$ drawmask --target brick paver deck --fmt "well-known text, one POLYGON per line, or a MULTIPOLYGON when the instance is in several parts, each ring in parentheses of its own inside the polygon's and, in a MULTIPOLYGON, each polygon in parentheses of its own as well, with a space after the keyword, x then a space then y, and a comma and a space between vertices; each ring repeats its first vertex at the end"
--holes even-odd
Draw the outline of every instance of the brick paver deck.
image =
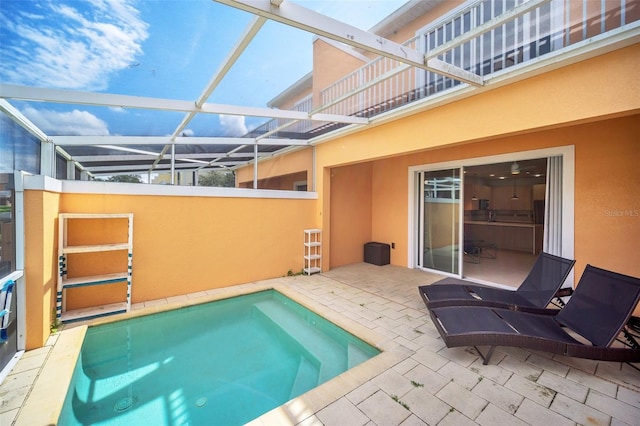
MULTIPOLYGON (((382 336, 383 346, 397 354, 389 368, 374 372, 365 380, 355 380, 348 375, 331 381, 346 386, 325 386, 287 404, 286 416, 267 415, 255 420, 255 424, 348 425, 504 425, 640 425, 640 372, 626 364, 593 361, 510 348, 497 348, 489 365, 485 366, 473 348, 446 348, 439 336, 417 291, 417 287, 441 279, 438 275, 388 265, 382 267, 363 263, 336 268, 324 274, 279 278, 245 286, 283 286, 307 297, 333 316, 340 315, 382 336), (303 404, 315 397, 315 404, 303 404)), ((48 346, 25 354, 0 388, 0 425, 12 424, 20 410, 51 348, 48 346)), ((165 299, 147 303, 151 306, 172 302, 165 299)))

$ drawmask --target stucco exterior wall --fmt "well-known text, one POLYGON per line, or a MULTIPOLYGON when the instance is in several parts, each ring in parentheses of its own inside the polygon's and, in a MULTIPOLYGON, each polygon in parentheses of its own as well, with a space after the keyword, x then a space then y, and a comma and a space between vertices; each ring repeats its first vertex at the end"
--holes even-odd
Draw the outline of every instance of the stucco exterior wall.
POLYGON ((314 109, 322 104, 321 97, 321 91, 351 72, 364 65, 365 62, 356 57, 336 48, 320 39, 316 39, 313 46, 313 62, 314 66, 313 73, 313 88, 312 92, 314 109))
MULTIPOLYGON (((385 175, 395 169, 398 175, 406 175, 407 168, 412 165, 426 164, 558 146, 571 145, 575 146, 575 242, 576 270, 581 270, 588 263, 634 275, 640 275, 640 267, 635 260, 638 253, 632 249, 634 239, 640 237, 640 218, 634 218, 634 213, 621 217, 606 216, 609 210, 625 210, 633 212, 640 209, 639 185, 640 173, 634 165, 635 159, 640 158, 640 145, 636 142, 640 132, 640 115, 514 136, 452 148, 432 151, 405 157, 406 162, 400 167, 401 159, 394 159, 395 167, 391 166, 391 160, 375 162, 374 169, 380 172, 373 182, 386 181, 385 175), (593 230, 597 223, 608 224, 604 228, 599 225, 598 230, 608 229, 596 239, 593 230), (608 240, 615 243, 614 256, 607 256, 613 249, 603 242, 608 240)), ((381 200, 373 205, 381 207, 379 215, 388 214, 386 205, 399 205, 408 203, 407 179, 397 179, 398 186, 394 189, 386 189, 388 182, 373 191, 381 200)), ((397 217, 404 224, 391 232, 385 225, 373 235, 377 238, 392 238, 405 236, 407 224, 406 215, 397 217)), ((399 260, 406 259, 405 253, 398 253, 399 260)), ((382 224, 390 221, 373 221, 382 224)))
POLYGON ((331 201, 330 215, 332 219, 331 232, 333 239, 333 250, 324 252, 330 254, 329 264, 334 267, 363 261, 363 244, 372 240, 372 232, 373 228, 372 219, 372 163, 362 163, 352 166, 338 167, 331 169, 331 184, 333 189, 331 201))
POLYGON ((26 332, 26 350, 43 346, 50 334, 50 326, 55 314, 55 299, 57 287, 57 218, 59 207, 59 194, 43 191, 25 191, 24 198, 25 222, 25 245, 26 249, 25 264, 26 300, 27 317, 26 332))
MULTIPOLYGON (((331 252, 331 267, 350 261, 357 255, 362 256, 360 248, 368 239, 388 243, 395 242, 396 248, 391 251, 391 263, 406 267, 408 254, 408 167, 529 150, 571 145, 575 146, 575 232, 574 249, 576 261, 575 276, 577 281, 587 263, 634 276, 640 276, 637 243, 640 238, 640 173, 637 163, 640 158, 640 114, 626 117, 513 136, 458 146, 433 150, 371 162, 371 171, 364 176, 372 180, 370 190, 370 201, 363 195, 350 194, 352 199, 358 199, 364 205, 371 204, 371 212, 362 212, 362 218, 354 218, 351 206, 344 196, 334 197, 334 193, 342 194, 348 186, 336 179, 331 179, 331 217, 329 222, 332 245, 325 249, 331 252), (357 224, 372 222, 371 233, 363 238, 361 229, 350 236, 343 231, 347 228, 343 217, 357 224), (342 258, 333 252, 336 241, 340 241, 342 258), (343 253, 346 246, 354 247, 351 253, 343 253), (339 228, 340 236, 335 235, 339 228)), ((366 166, 360 164, 332 169, 345 174, 361 170, 366 166)))
POLYGON ((319 167, 346 164, 460 143, 465 143, 553 127, 560 127, 579 122, 601 120, 605 118, 632 114, 640 110, 640 79, 637 72, 637 65, 640 61, 640 43, 623 49, 493 90, 478 91, 477 95, 441 106, 321 144, 317 146, 317 158, 319 167))
MULTIPOLYGON (((405 265, 407 222, 407 166, 573 144, 578 151, 588 139, 594 144, 611 144, 611 133, 620 135, 622 143, 632 144, 626 150, 640 150, 632 141, 637 141, 640 134, 634 122, 640 109, 640 83, 635 66, 640 60, 640 45, 634 45, 535 77, 489 91, 317 145, 316 149, 319 202, 317 216, 323 218, 320 225, 325 231, 325 250, 332 251, 332 222, 337 216, 322 213, 339 211, 332 203, 331 170, 336 167, 373 160, 372 182, 375 195, 372 199, 374 228, 370 237, 375 240, 400 242, 391 253, 392 263, 405 265), (576 138, 577 125, 591 123, 599 123, 601 132, 597 138, 587 131, 584 138, 576 138), (393 191, 378 190, 377 184, 382 188, 393 187, 393 191), (631 117, 620 121, 612 121, 617 117, 631 117), (411 162, 404 156, 415 154, 411 162), (392 230, 396 225, 401 231, 392 230)), ((576 188, 576 202, 581 204, 583 193, 576 188)), ((637 190, 630 186, 624 190, 637 194, 637 190)), ((576 170, 582 168, 579 157, 576 161, 576 170)), ((579 261, 578 268, 584 267, 584 260, 579 261)), ((634 272, 627 266, 625 270, 630 273, 634 272)), ((324 268, 330 268, 332 264, 326 263, 324 268)))
MULTIPOLYGON (((280 156, 259 161, 258 166, 258 180, 266 183, 270 178, 275 177, 289 175, 296 175, 302 172, 306 173, 309 188, 311 188, 311 182, 313 175, 313 147, 297 150, 285 156, 280 156)), ((254 167, 252 165, 236 170, 236 182, 238 187, 244 187, 253 188, 254 167)), ((292 190, 293 183, 293 179, 282 179, 275 184, 266 186, 270 189, 292 190)), ((264 189, 260 185, 259 188, 264 189)))
MULTIPOLYGON (((132 303, 136 303, 286 275, 290 271, 296 274, 302 270, 304 229, 315 227, 313 215, 315 200, 301 199, 203 197, 62 193, 54 194, 43 191, 26 191, 26 215, 27 349, 43 346, 49 335, 49 326, 53 318, 57 280, 57 238, 58 214, 65 212, 96 213, 134 213, 132 303)), ((122 294, 117 287, 105 286, 67 291, 68 309, 110 303, 116 293, 122 294)), ((75 270, 82 275, 100 273, 93 266, 99 269, 118 261, 108 256, 86 262, 75 270)))

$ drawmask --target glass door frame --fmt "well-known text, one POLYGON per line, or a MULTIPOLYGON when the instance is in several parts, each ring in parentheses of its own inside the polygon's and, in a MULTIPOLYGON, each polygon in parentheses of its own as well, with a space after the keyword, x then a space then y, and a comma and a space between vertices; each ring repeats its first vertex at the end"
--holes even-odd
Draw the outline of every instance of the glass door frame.
POLYGON ((415 182, 415 186, 418 192, 414 196, 421 201, 416 204, 415 219, 418 225, 417 234, 418 250, 414 252, 415 257, 416 267, 421 269, 451 276, 461 278, 463 257, 462 252, 463 248, 461 244, 463 229, 463 216, 464 184, 463 167, 458 166, 456 167, 417 170, 414 174, 415 182), (457 245, 458 249, 456 273, 425 267, 424 255, 425 249, 424 239, 425 231, 425 204, 424 200, 425 182, 424 174, 436 171, 451 171, 457 170, 460 183, 458 202, 457 233, 457 245))
MULTIPOLYGON (((575 204, 575 147, 571 145, 564 146, 501 154, 482 157, 477 157, 445 162, 412 166, 408 168, 408 207, 407 212, 408 216, 407 239, 407 267, 413 269, 423 269, 418 263, 418 253, 421 248, 417 237, 419 231, 418 202, 419 198, 418 177, 418 172, 458 168, 462 170, 466 167, 495 163, 519 161, 544 157, 563 156, 562 189, 562 256, 568 258, 575 258, 574 232, 575 204)), ((451 275, 455 277, 464 276, 463 266, 459 268, 460 275, 451 275)), ((450 275, 437 270, 424 269, 442 275, 450 275)), ((574 281, 573 270, 567 279, 570 283, 574 281)), ((464 180, 462 181, 461 196, 464 201, 464 180)), ((463 227, 461 227, 459 241, 463 242, 463 227)), ((464 213, 461 208, 461 217, 464 213)))

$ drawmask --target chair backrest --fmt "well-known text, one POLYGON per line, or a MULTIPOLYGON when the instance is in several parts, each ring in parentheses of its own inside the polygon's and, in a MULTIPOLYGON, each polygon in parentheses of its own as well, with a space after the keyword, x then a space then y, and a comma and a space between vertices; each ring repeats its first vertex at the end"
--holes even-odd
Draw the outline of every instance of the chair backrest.
POLYGON ((587 265, 574 292, 568 302, 555 317, 560 324, 571 329, 587 339, 596 346, 607 347, 612 343, 632 314, 640 299, 640 279, 628 276, 587 265))
POLYGON ((532 269, 517 291, 519 293, 537 307, 546 308, 549 303, 568 276, 576 260, 565 259, 561 257, 542 252, 538 257, 532 269))

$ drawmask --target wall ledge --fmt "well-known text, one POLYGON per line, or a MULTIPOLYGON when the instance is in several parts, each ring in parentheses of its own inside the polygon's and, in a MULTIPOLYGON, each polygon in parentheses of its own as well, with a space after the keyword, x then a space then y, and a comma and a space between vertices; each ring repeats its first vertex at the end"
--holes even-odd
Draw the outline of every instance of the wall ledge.
POLYGON ((110 182, 92 181, 78 181, 58 180, 44 175, 24 175, 24 190, 41 190, 58 193, 95 194, 169 196, 202 197, 237 198, 260 198, 283 199, 305 199, 314 200, 318 198, 317 192, 312 192, 277 190, 234 188, 179 186, 110 182))

